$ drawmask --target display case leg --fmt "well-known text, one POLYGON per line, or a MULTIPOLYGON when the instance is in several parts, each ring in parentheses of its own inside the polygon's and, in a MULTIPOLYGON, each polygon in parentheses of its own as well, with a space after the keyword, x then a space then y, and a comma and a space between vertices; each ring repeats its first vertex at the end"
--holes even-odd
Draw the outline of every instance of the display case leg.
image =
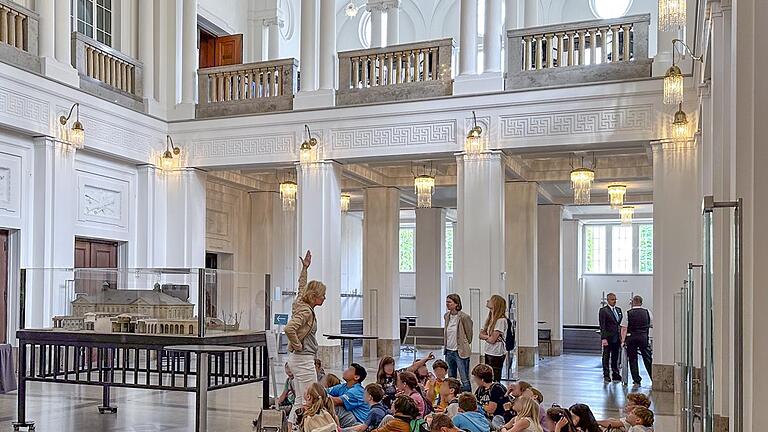
POLYGON ((22 428, 25 428, 30 431, 35 430, 34 422, 26 420, 26 377, 27 365, 26 344, 24 340, 20 340, 18 351, 18 381, 17 414, 18 418, 17 421, 12 423, 14 431, 18 431, 22 428))
POLYGON ((110 385, 103 385, 103 398, 102 405, 98 407, 99 414, 103 414, 108 413, 113 414, 117 413, 117 407, 111 406, 110 401, 110 385))

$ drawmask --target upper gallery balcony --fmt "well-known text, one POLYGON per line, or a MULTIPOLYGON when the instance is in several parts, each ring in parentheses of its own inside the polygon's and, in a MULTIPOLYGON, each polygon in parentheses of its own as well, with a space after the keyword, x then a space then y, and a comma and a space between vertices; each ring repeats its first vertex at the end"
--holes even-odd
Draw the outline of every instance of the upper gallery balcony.
POLYGON ((18 67, 38 73, 41 71, 41 62, 38 56, 38 27, 39 19, 36 13, 8 0, 0 0, 0 57, 3 61, 18 67))

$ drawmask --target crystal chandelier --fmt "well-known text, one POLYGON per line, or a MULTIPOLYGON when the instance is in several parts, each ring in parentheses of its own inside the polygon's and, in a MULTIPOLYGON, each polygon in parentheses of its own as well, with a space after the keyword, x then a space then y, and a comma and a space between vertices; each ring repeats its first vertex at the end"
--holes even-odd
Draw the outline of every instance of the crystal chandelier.
POLYGON ((417 208, 432 208, 432 195, 434 191, 435 183, 435 177, 426 174, 415 177, 414 181, 415 191, 417 195, 417 208))
MULTIPOLYGON (((588 168, 584 165, 584 159, 582 156, 581 161, 581 166, 578 168, 572 169, 570 173, 571 186, 574 193, 574 204, 581 205, 590 203, 591 197, 591 192, 592 184, 595 178, 595 170, 588 168)), ((593 161, 592 168, 596 165, 593 154, 593 161)))
POLYGON ((342 213, 346 213, 350 210, 349 209, 351 198, 350 194, 342 193, 341 196, 340 203, 341 207, 341 211, 342 213))
POLYGON ((631 225, 633 220, 635 206, 623 206, 619 209, 621 224, 624 225, 631 225))
POLYGON ((474 111, 472 111, 474 126, 470 130, 466 138, 465 143, 465 154, 473 156, 480 154, 485 150, 483 141, 481 136, 482 134, 482 128, 477 124, 477 120, 474 111))
POLYGON ((317 145, 317 139, 311 136, 311 132, 308 125, 305 125, 305 129, 307 136, 307 140, 303 141, 300 147, 300 152, 299 156, 301 165, 306 165, 311 163, 315 161, 315 152, 314 147, 318 146, 317 145))
POLYGON ((679 109, 674 115, 674 119, 672 125, 672 138, 675 143, 682 144, 689 140, 689 122, 685 113, 682 108, 682 104, 679 104, 679 109))
POLYGON ((693 60, 701 61, 703 57, 695 55, 688 45, 679 39, 673 39, 672 44, 672 65, 666 72, 663 83, 663 100, 665 104, 678 104, 683 102, 684 90, 684 78, 681 69, 676 65, 675 56, 677 52, 678 46, 682 46, 691 56, 693 60))
POLYGON ((670 31, 675 30, 686 25, 686 21, 687 17, 686 12, 686 0, 659 0, 659 29, 662 31, 670 31))
POLYGON ((281 182, 279 187, 282 206, 283 211, 290 212, 295 211, 296 207, 296 199, 297 195, 298 187, 297 183, 289 180, 281 182))
POLYGON ((608 186, 609 201, 611 209, 616 210, 620 209, 623 205, 627 187, 626 185, 617 184, 613 184, 608 186))

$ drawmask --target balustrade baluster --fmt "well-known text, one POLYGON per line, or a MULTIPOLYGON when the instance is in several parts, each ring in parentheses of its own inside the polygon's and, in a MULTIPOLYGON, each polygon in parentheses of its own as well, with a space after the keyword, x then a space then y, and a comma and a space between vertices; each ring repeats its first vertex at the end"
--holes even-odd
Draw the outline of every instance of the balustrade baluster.
POLYGON ((542 69, 542 42, 543 38, 539 35, 535 35, 533 40, 534 48, 533 52, 534 58, 534 67, 536 71, 542 69))
POLYGON ((406 70, 406 80, 404 80, 408 83, 413 82, 413 72, 412 68, 413 62, 412 55, 413 57, 413 51, 408 51, 405 53, 407 57, 406 70))
POLYGON ((8 43, 8 10, 4 7, 0 7, 0 42, 8 43))
POLYGON ((565 57, 565 52, 564 33, 556 33, 555 35, 557 39, 557 56, 555 66, 560 67, 564 66, 563 61, 565 57))
POLYGON ((569 32, 568 37, 568 54, 567 65, 572 67, 575 63, 574 64, 575 48, 575 33, 571 32, 569 32))
POLYGON ((353 56, 350 60, 352 70, 351 71, 351 81, 349 84, 349 88, 359 88, 359 59, 353 56))
POLYGON ((596 43, 597 35, 597 29, 590 29, 589 32, 590 56, 589 64, 594 65, 598 64, 599 62, 597 58, 597 41, 596 43))
POLYGON ((129 65, 127 75, 127 91, 132 94, 135 94, 135 66, 133 65, 129 65))
POLYGON ((601 28, 600 31, 600 40, 601 38, 600 45, 601 49, 602 63, 607 63, 608 61, 608 52, 607 35, 606 28, 601 28))
POLYGON ((554 65, 553 60, 553 53, 554 51, 552 42, 553 38, 553 34, 546 34, 546 48, 544 51, 546 54, 546 67, 551 69, 554 65))
POLYGON ((380 54, 376 56, 376 62, 378 69, 378 81, 377 85, 379 86, 383 86, 384 84, 384 68, 383 57, 382 59, 383 54, 380 54))
POLYGON ((622 26, 623 34, 623 44, 624 50, 622 60, 625 61, 630 61, 631 57, 630 48, 630 31, 631 25, 626 24, 622 26))
POLYGON ((15 27, 16 33, 15 37, 16 45, 15 43, 16 48, 24 50, 24 30, 23 26, 24 16, 18 12, 15 17, 15 27))
POLYGON ((614 63, 619 61, 619 45, 618 28, 611 25, 612 39, 611 43, 612 47, 612 51, 611 62, 614 63))
POLYGON ((8 44, 15 47, 16 45, 16 18, 17 12, 10 10, 8 17, 8 44))
POLYGON ((431 64, 432 80, 437 80, 438 78, 439 62, 439 50, 436 48, 432 48, 431 50, 430 48, 431 58, 431 64))
POLYGON ((585 56, 586 46, 585 30, 578 30, 578 42, 579 46, 578 65, 584 65, 586 64, 585 60, 585 56))
POLYGON ((220 102, 224 101, 224 82, 223 73, 217 73, 216 75, 215 73, 216 85, 216 102, 220 102))
POLYGON ((94 77, 93 62, 93 50, 89 47, 85 47, 86 74, 87 76, 92 78, 94 77))

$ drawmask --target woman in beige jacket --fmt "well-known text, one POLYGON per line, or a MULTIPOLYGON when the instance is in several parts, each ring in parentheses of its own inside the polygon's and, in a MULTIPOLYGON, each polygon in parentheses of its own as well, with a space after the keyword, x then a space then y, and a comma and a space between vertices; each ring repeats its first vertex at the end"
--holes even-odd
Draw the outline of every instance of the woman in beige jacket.
POLYGON ((318 380, 314 362, 318 349, 318 345, 316 337, 317 329, 317 323, 314 308, 323 304, 326 297, 326 287, 322 282, 314 280, 307 283, 307 271, 311 263, 311 252, 307 251, 305 257, 300 259, 302 266, 299 282, 297 297, 292 306, 292 315, 284 330, 288 341, 288 349, 290 353, 288 357, 288 364, 294 375, 294 385, 296 397, 288 421, 291 427, 296 421, 296 410, 303 405, 305 393, 310 386, 318 380))

